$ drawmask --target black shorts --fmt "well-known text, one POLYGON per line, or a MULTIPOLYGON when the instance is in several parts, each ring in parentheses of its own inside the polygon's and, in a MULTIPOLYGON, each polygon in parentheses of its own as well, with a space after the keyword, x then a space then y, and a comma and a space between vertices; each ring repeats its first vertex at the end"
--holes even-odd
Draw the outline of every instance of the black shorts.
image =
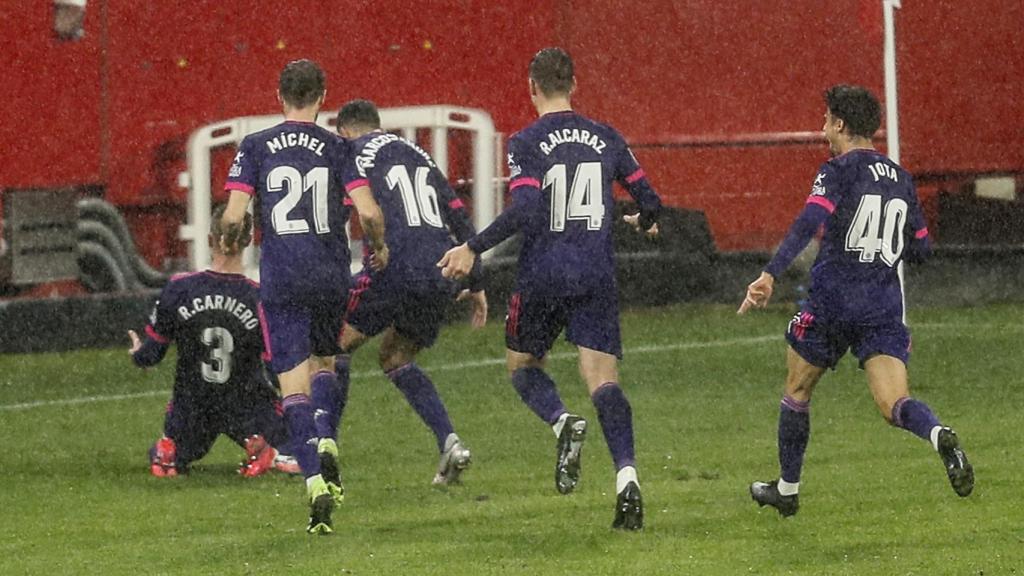
POLYGON ((384 285, 374 282, 370 275, 358 276, 350 293, 345 322, 367 336, 375 336, 392 326, 396 332, 422 349, 429 348, 436 340, 453 296, 452 289, 431 284, 422 285, 406 284, 398 286, 393 284, 384 285))

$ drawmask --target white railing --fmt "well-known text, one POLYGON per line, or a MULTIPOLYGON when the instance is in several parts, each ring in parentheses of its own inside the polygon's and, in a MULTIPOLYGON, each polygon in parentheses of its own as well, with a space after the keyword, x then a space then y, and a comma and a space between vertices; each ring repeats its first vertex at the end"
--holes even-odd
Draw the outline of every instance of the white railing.
MULTIPOLYGON (((385 108, 380 110, 382 129, 389 131, 398 131, 409 140, 415 141, 418 129, 431 129, 431 142, 429 151, 442 173, 448 175, 448 135, 450 130, 464 130, 473 133, 472 181, 473 185, 473 221, 478 230, 493 221, 502 208, 499 185, 501 181, 499 139, 489 114, 482 110, 443 105, 385 108)), ((188 242, 190 265, 195 270, 207 267, 211 260, 207 238, 210 225, 211 203, 211 155, 214 150, 227 146, 237 146, 245 136, 273 126, 283 121, 282 115, 240 117, 203 126, 192 133, 187 144, 187 171, 179 174, 179 185, 189 189, 187 222, 179 227, 179 238, 188 242)), ((258 278, 257 256, 250 248, 244 256, 247 274, 258 278)), ((323 111, 316 123, 333 131, 337 111, 323 111)))

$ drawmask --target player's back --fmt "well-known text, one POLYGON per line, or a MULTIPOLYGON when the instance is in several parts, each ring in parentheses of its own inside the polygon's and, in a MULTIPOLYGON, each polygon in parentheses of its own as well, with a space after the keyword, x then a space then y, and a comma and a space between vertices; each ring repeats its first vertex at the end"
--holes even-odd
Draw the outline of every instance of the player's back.
POLYGON ((524 231, 519 263, 520 289, 557 294, 577 294, 606 289, 614 289, 614 264, 611 232, 613 220, 613 181, 626 179, 630 175, 621 172, 628 163, 623 157, 631 155, 621 136, 613 129, 570 111, 546 114, 509 140, 511 192, 524 179, 541 188, 546 213, 539 212, 524 231))
POLYGON ((258 199, 262 235, 261 276, 264 299, 285 298, 316 290, 323 286, 346 286, 348 280, 350 257, 345 227, 349 213, 340 179, 340 166, 347 153, 347 143, 334 134, 312 123, 288 121, 246 137, 229 175, 228 189, 250 185, 258 199))
POLYGON ((826 224, 820 251, 812 271, 811 300, 827 313, 844 320, 859 323, 873 323, 902 318, 904 310, 902 281, 898 268, 915 234, 927 233, 911 176, 908 172, 880 152, 866 149, 854 149, 827 162, 819 175, 812 197, 819 196, 823 206, 835 209, 826 224))
POLYGON ((263 337, 259 316, 259 285, 239 274, 225 274, 207 270, 200 272, 176 276, 164 291, 159 307, 156 331, 172 336, 178 347, 177 371, 175 393, 214 400, 222 397, 226 391, 250 390, 263 380, 263 337), (170 322, 173 326, 160 326, 165 322, 170 322))
POLYGON ((394 134, 374 131, 352 141, 351 148, 355 173, 351 174, 350 188, 365 181, 369 186, 384 215, 386 241, 389 251, 389 262, 386 268, 374 275, 375 282, 387 283, 446 284, 436 263, 453 244, 441 204, 452 202, 454 198, 447 181, 428 154, 417 145, 394 134))

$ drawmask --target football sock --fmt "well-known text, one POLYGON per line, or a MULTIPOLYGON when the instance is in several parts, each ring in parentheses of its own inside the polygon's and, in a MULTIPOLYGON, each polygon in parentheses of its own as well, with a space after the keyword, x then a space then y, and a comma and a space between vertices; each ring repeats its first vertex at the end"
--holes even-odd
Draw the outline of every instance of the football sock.
MULTIPOLYGON (((939 421, 926 404, 910 397, 904 397, 896 401, 892 408, 891 421, 893 425, 907 430, 923 439, 932 441, 932 431, 935 427, 940 426, 939 421)), ((934 447, 937 442, 933 442, 934 447)))
POLYGON ((639 483, 636 470, 634 466, 625 466, 618 471, 616 477, 616 493, 619 494, 624 490, 629 482, 635 482, 639 487, 639 483))
POLYGON ((347 401, 348 391, 348 357, 344 356, 336 360, 335 366, 338 373, 323 371, 317 372, 312 379, 311 388, 311 397, 315 410, 314 417, 318 437, 336 439, 341 416, 347 401))
POLYGON ((625 395, 617 383, 609 382, 600 386, 591 396, 592 401, 596 409, 599 421, 614 463, 617 470, 626 467, 631 467, 635 465, 634 440, 631 406, 625 395))
POLYGON ((778 453, 781 472, 780 479, 793 487, 798 486, 801 472, 804 454, 808 443, 810 430, 809 407, 809 402, 801 402, 787 395, 781 400, 778 428, 778 453))
POLYGON ((317 443, 316 428, 313 416, 314 409, 309 397, 305 394, 300 393, 286 396, 282 402, 285 412, 285 418, 288 425, 292 455, 295 457, 304 475, 307 479, 320 473, 320 463, 317 451, 317 443))
POLYGON ((780 495, 785 496, 789 496, 798 494, 799 486, 799 482, 792 483, 786 481, 780 478, 776 486, 780 495))
POLYGON ((422 370, 414 363, 410 363, 386 372, 387 376, 403 394, 410 405, 436 436, 439 452, 443 452, 445 440, 454 431, 444 404, 438 394, 434 385, 422 370))
POLYGON ((930 440, 935 450, 938 451, 938 433, 944 428, 940 425, 935 425, 932 429, 930 433, 930 440))
POLYGON ((550 425, 554 425, 562 415, 566 413, 566 409, 558 393, 553 380, 540 368, 531 367, 516 369, 512 375, 512 384, 525 404, 539 417, 550 425))

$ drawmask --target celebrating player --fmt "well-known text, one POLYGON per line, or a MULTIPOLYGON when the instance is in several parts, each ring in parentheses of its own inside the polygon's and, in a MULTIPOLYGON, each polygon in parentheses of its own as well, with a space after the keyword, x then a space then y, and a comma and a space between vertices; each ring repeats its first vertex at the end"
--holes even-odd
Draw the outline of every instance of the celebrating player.
POLYGON ((902 261, 923 261, 930 253, 927 229, 910 173, 873 148, 872 137, 880 125, 880 105, 875 96, 862 87, 836 85, 825 92, 824 134, 834 157, 821 167, 804 207, 774 257, 748 289, 739 313, 768 304, 775 280, 810 241, 820 227, 825 226, 821 247, 811 273, 811 287, 807 304, 790 322, 786 336, 788 373, 778 423, 778 449, 781 472, 778 481, 752 483, 750 493, 759 506, 772 505, 785 517, 797 513, 801 467, 810 432, 809 406, 813 389, 827 368, 833 368, 848 349, 858 358, 877 406, 886 420, 930 442, 941 458, 955 493, 967 497, 973 489, 974 474, 953 430, 942 425, 926 404, 909 396, 907 368, 911 338, 906 324, 901 269, 902 261))
POLYGON ((643 508, 635 464, 631 406, 618 383, 617 359, 622 357, 612 242, 613 180, 623 184, 640 206, 640 213, 625 218, 638 230, 655 236, 661 203, 622 137, 613 129, 573 112, 570 100, 576 85, 574 66, 569 54, 558 47, 539 51, 529 65, 529 90, 540 119, 509 139, 509 157, 511 205, 485 230, 447 253, 438 264, 447 276, 467 275, 477 256, 519 231, 523 234, 515 291, 511 297, 506 325, 507 364, 514 386, 525 404, 552 427, 557 438, 556 487, 560 493, 571 493, 579 479, 581 450, 588 424, 581 416, 567 412, 551 378, 544 371, 544 358, 562 329, 579 350, 579 370, 586 382, 616 468, 616 507, 613 527, 639 530, 643 524, 643 508))
MULTIPOLYGON (((335 505, 343 498, 336 443, 332 438, 317 439, 314 411, 338 411, 338 381, 333 369, 350 281, 350 256, 345 226, 349 213, 340 179, 340 166, 347 153, 344 141, 314 123, 325 97, 325 75, 318 65, 306 59, 289 63, 281 72, 278 93, 286 121, 243 139, 225 185, 231 193, 225 216, 224 251, 232 253, 240 248, 234 240, 252 196, 259 197, 262 233, 261 294, 272 369, 279 377, 293 452, 305 475, 311 511, 308 533, 332 533, 331 514, 335 505)), ((376 255, 375 266, 387 266, 388 249, 384 243, 382 215, 369 190, 349 194, 376 255)))
MULTIPOLYGON (((189 466, 208 452, 219 434, 224 433, 247 450, 247 458, 240 471, 244 476, 256 476, 273 467, 286 472, 297 472, 297 465, 289 458, 281 458, 274 446, 284 446, 288 435, 282 419, 276 410, 277 393, 266 379, 262 360, 263 338, 258 313, 258 286, 242 275, 241 254, 226 255, 218 247, 223 231, 219 222, 224 210, 221 205, 214 211, 210 239, 213 260, 211 270, 174 276, 161 292, 146 330, 144 342, 133 330, 128 332, 133 360, 140 367, 153 366, 162 360, 172 340, 178 343, 178 358, 172 399, 165 417, 164 435, 150 450, 151 473, 161 478, 189 472, 189 466)), ((252 219, 247 214, 239 244, 244 247, 251 239, 252 219)))
MULTIPOLYGON (((379 356, 380 366, 436 437, 440 460, 433 484, 456 483, 462 471, 470 464, 471 455, 454 430, 445 407, 432 381, 415 363, 417 352, 434 344, 456 286, 442 275, 435 263, 452 245, 452 234, 462 243, 475 233, 463 205, 429 155, 412 141, 382 131, 377 106, 367 100, 352 100, 340 109, 337 124, 340 134, 350 140, 352 155, 343 170, 343 180, 350 195, 372 192, 385 217, 386 241, 390 255, 388 267, 377 272, 368 266, 351 293, 337 366, 343 406, 348 387, 350 355, 371 337, 383 333, 379 356)), ((471 285, 459 298, 470 297, 474 310, 472 326, 481 328, 487 319, 486 298, 477 272, 471 285)), ((320 437, 336 437, 340 411, 330 417, 316 419, 320 437)), ((376 257, 371 251, 366 257, 369 265, 376 257)))

